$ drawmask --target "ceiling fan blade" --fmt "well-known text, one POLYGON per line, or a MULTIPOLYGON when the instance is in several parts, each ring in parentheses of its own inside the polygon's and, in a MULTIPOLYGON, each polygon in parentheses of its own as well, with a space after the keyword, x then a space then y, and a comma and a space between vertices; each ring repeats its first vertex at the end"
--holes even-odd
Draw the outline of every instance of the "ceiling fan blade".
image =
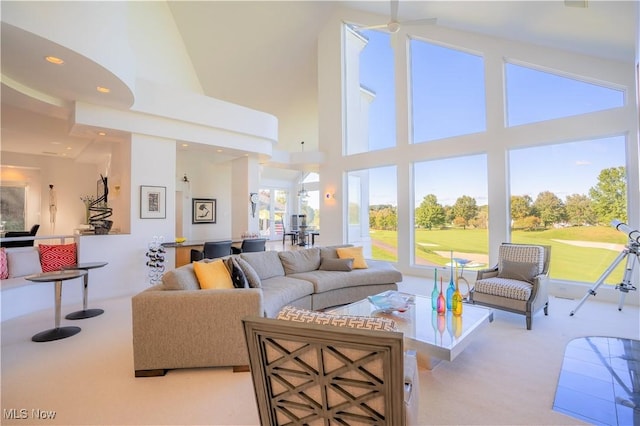
POLYGON ((390 13, 391 21, 395 22, 398 18, 399 0, 390 0, 390 13))
POLYGON ((401 22, 399 23, 403 26, 426 25, 433 25, 437 23, 437 18, 425 18, 421 19, 411 20, 407 21, 401 22))
POLYGON ((388 25, 389 24, 378 24, 380 25, 364 26, 356 26, 357 31, 366 30, 383 29, 387 29, 388 25))

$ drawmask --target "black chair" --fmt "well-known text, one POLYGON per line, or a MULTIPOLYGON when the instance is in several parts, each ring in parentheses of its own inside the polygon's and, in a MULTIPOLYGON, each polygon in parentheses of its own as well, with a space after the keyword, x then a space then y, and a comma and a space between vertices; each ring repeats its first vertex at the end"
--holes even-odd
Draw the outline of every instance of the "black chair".
POLYGON ((287 232, 286 230, 287 229, 283 227, 283 246, 285 245, 286 237, 289 236, 290 236, 291 241, 291 245, 293 245, 297 243, 298 232, 296 231, 291 231, 291 230, 287 232))
POLYGON ((232 242, 230 239, 225 241, 205 242, 202 251, 191 249, 191 262, 198 261, 204 259, 212 259, 219 258, 230 255, 232 252, 231 248, 232 242))
MULTIPOLYGON (((36 224, 31 227, 30 231, 7 231, 4 236, 5 238, 22 237, 35 237, 39 228, 40 224, 36 224)), ((34 246, 34 238, 29 240, 19 241, 12 241, 2 242, 0 245, 2 247, 25 247, 34 246)))
POLYGON ((266 250, 266 238, 259 238, 257 239, 247 239, 243 240, 240 248, 232 247, 233 254, 237 254, 245 252, 258 252, 266 250))

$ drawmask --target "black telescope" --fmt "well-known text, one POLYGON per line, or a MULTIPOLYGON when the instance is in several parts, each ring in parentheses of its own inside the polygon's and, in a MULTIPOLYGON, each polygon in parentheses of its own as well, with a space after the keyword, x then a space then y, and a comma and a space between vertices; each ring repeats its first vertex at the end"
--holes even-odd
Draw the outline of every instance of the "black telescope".
POLYGON ((612 226, 621 232, 626 233, 630 240, 634 240, 636 243, 640 244, 640 231, 631 229, 627 224, 623 223, 618 220, 613 220, 611 223, 612 226))

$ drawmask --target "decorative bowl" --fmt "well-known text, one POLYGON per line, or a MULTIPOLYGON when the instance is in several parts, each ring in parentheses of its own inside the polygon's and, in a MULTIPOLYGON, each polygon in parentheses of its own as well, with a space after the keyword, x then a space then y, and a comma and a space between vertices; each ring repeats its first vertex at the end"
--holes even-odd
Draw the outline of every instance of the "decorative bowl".
POLYGON ((408 294, 390 290, 373 296, 369 296, 368 299, 378 310, 385 312, 391 312, 395 311, 402 312, 406 311, 415 300, 414 296, 408 294))
POLYGON ((177 237, 175 240, 176 243, 180 244, 185 242, 186 240, 186 238, 184 237, 177 237))

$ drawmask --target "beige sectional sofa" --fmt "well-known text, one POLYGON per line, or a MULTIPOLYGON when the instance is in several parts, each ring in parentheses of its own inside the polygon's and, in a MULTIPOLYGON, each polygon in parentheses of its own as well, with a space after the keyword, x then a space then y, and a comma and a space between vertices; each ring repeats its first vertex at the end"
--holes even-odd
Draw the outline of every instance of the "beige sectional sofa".
POLYGON ((402 282, 402 274, 387 262, 366 260, 368 268, 343 271, 344 262, 338 261, 337 247, 314 247, 295 251, 247 253, 236 255, 242 260, 243 270, 249 265, 250 269, 246 274, 251 288, 217 289, 200 289, 192 263, 165 273, 162 283, 148 288, 132 298, 134 368, 136 377, 163 375, 168 369, 223 366, 246 367, 249 362, 241 321, 246 316, 276 317, 281 308, 287 305, 316 310, 352 302, 386 290, 397 290, 397 282, 402 282))

